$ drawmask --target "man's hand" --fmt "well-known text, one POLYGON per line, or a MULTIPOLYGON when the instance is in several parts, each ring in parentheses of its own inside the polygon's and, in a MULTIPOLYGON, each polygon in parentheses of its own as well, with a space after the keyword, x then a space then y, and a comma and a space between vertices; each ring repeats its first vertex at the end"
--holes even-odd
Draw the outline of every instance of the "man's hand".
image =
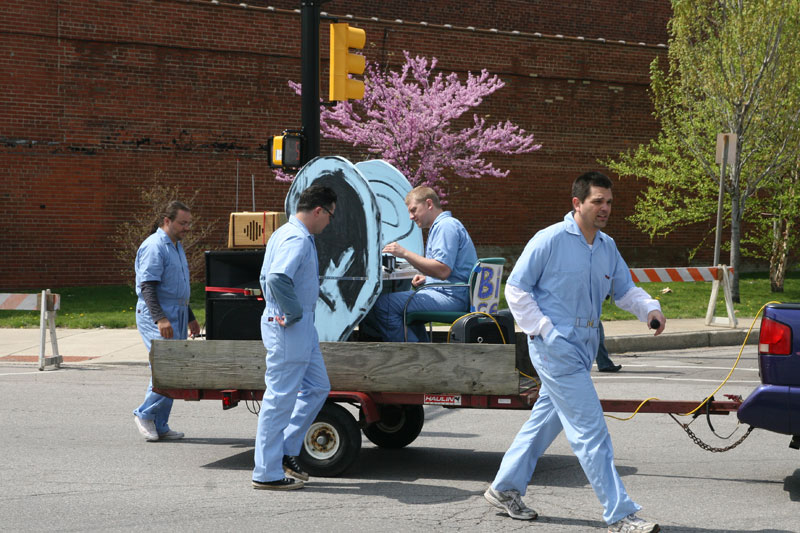
POLYGON ((157 324, 159 331, 160 336, 165 339, 169 339, 173 338, 174 334, 172 326, 169 320, 165 317, 158 320, 157 324))
POLYGON ((419 274, 418 274, 413 277, 411 282, 413 287, 418 287, 424 284, 426 279, 426 276, 419 274))
MULTIPOLYGON (((387 253, 404 260, 422 274, 441 280, 446 280, 452 273, 450 267, 437 260, 421 256, 400 246, 397 242, 392 242, 384 247, 382 252, 387 253)), ((412 283, 415 287, 419 285, 412 283)))
POLYGON ((383 248, 382 253, 386 253, 402 259, 405 259, 407 255, 407 250, 396 242, 393 242, 388 244, 383 248))
POLYGON ((188 325, 191 336, 194 337, 198 336, 200 333, 200 326, 197 320, 192 320, 188 325))
POLYGON ((647 319, 648 328, 652 329, 651 324, 653 320, 657 320, 659 322, 659 326, 656 330, 654 334, 656 336, 662 333, 665 328, 666 318, 660 310, 653 310, 648 314, 647 319))
POLYGON ((285 315, 277 315, 276 314, 275 319, 281 327, 286 327, 285 320, 285 315))

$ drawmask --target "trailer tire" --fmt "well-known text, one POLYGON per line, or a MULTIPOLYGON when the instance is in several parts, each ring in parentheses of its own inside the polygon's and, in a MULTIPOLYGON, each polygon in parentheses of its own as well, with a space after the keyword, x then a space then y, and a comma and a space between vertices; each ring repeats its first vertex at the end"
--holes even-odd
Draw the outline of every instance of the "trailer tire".
POLYGON ((421 432, 424 422, 424 411, 422 405, 395 405, 383 404, 379 406, 380 412, 380 420, 363 428, 364 435, 372 442, 380 447, 395 449, 402 448, 413 442, 421 432))
POLYGON ((327 401, 306 433, 298 460, 303 468, 312 476, 331 477, 339 475, 352 465, 357 458, 361 448, 361 436, 358 424, 353 416, 345 408, 327 401))

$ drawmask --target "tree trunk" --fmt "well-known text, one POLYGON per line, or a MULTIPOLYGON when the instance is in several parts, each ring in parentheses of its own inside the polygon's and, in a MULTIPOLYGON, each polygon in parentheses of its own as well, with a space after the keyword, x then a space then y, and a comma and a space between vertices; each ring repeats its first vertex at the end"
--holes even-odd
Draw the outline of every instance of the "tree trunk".
POLYGON ((770 279, 771 293, 784 293, 784 283, 790 260, 790 249, 793 245, 794 218, 797 204, 795 193, 798 176, 796 166, 790 173, 789 187, 786 192, 788 200, 779 202, 776 216, 773 222, 772 251, 770 258, 770 279))
POLYGON ((789 249, 790 236, 792 229, 792 224, 791 220, 778 216, 773 223, 773 242, 772 253, 770 259, 770 280, 771 292, 776 293, 780 293, 784 292, 784 284, 789 258, 789 249))

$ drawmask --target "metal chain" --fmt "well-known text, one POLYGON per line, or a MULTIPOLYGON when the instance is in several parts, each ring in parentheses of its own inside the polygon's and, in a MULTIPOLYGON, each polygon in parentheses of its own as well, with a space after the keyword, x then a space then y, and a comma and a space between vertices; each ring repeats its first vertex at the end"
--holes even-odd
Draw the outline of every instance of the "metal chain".
POLYGON ((683 428, 692 441, 704 450, 716 453, 729 451, 735 448, 745 440, 755 428, 751 425, 741 438, 729 446, 722 448, 712 447, 704 442, 690 429, 688 424, 681 424, 671 413, 670 415, 677 424, 683 428))

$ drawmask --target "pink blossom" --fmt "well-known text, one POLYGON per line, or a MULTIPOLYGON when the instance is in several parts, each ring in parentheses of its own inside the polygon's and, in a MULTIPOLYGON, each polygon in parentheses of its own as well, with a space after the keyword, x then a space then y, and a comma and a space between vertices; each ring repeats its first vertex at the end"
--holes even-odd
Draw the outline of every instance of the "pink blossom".
MULTIPOLYGON (((484 69, 477 75, 469 73, 463 83, 456 73, 432 75, 438 61, 434 58, 430 62, 424 57, 411 58, 408 52, 404 52, 406 61, 399 72, 388 70, 382 72, 377 64, 369 63, 364 75, 365 95, 362 100, 342 101, 331 107, 322 107, 320 114, 321 133, 324 137, 341 140, 366 150, 372 157, 386 160, 403 173, 413 186, 424 185, 432 187, 445 199, 446 193, 443 186, 448 172, 464 178, 506 177, 509 171, 498 169, 483 157, 487 153, 522 154, 537 150, 542 146, 534 143, 533 136, 510 121, 489 125, 484 118, 474 115, 472 125, 459 130, 454 124, 463 114, 482 103, 484 98, 503 87, 504 82, 484 69)), ((279 180, 292 179, 289 175, 280 173, 279 180)), ((300 92, 300 85, 290 81, 291 87, 300 92)))

